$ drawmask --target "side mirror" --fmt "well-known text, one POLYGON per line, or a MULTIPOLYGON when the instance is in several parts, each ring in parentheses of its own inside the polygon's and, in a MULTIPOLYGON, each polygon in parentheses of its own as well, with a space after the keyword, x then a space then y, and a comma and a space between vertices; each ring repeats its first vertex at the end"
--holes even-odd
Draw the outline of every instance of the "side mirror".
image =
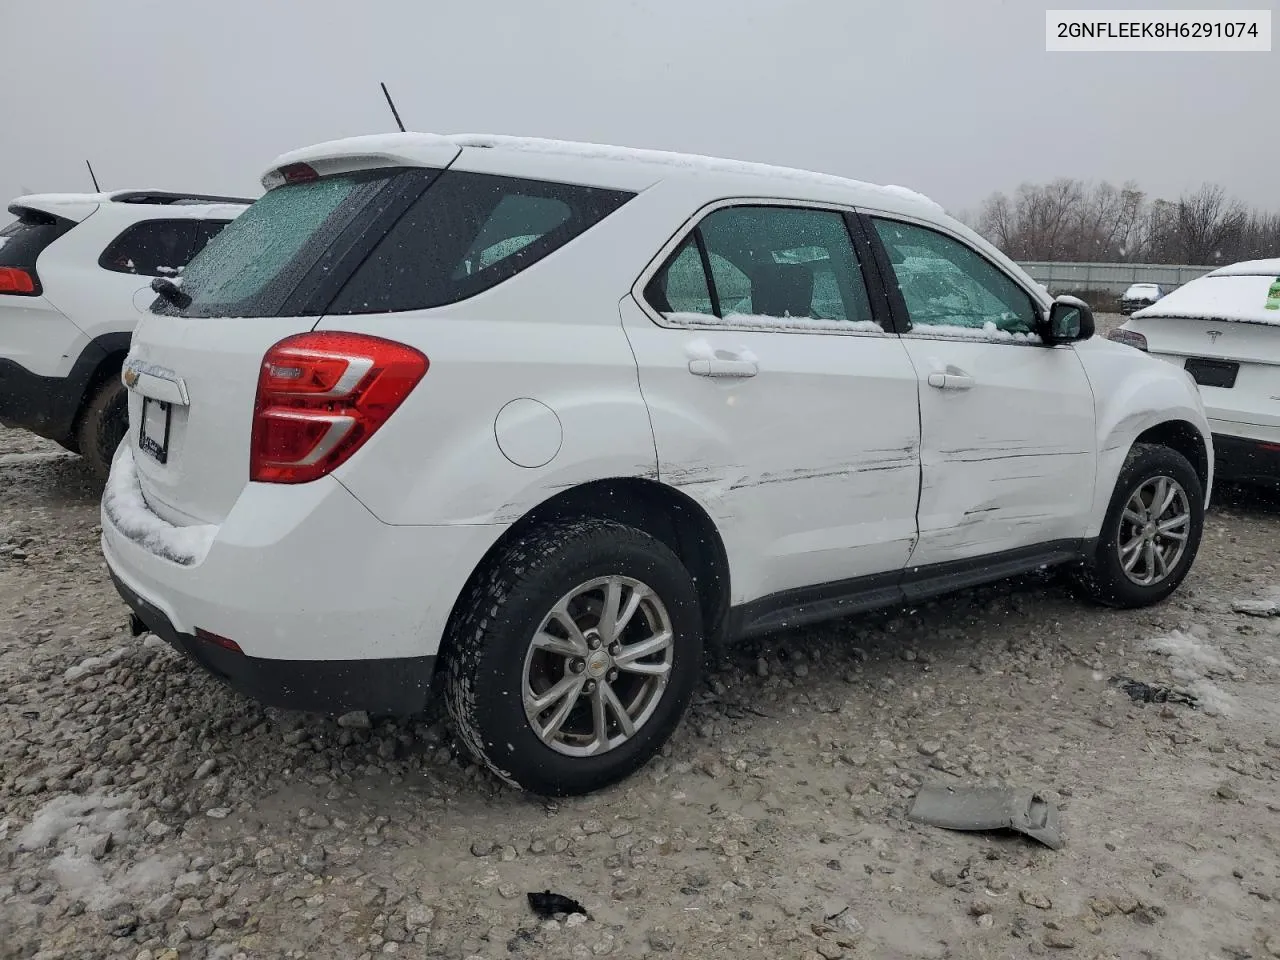
POLYGON ((1053 345, 1078 342, 1091 338, 1095 332, 1095 325, 1091 308, 1083 301, 1075 297, 1063 295, 1056 298, 1051 308, 1047 324, 1047 335, 1044 339, 1047 344, 1053 345))

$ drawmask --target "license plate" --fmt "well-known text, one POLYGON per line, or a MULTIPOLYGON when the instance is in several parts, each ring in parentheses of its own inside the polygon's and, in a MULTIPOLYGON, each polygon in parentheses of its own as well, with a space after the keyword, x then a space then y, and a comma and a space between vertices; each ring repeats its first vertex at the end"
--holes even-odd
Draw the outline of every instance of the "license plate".
POLYGON ((1239 364, 1235 362, 1222 361, 1198 358, 1186 359, 1185 368, 1199 385, 1223 388, 1233 388, 1238 374, 1239 364))
POLYGON ((159 462, 163 464, 167 462, 168 448, 170 434, 171 408, 170 404, 145 396, 143 400, 141 422, 139 430, 139 448, 152 456, 159 462))

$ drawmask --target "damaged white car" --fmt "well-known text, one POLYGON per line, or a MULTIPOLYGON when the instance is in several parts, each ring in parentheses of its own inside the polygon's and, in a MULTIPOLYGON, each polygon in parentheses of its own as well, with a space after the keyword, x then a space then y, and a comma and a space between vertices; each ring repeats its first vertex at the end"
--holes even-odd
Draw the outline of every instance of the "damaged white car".
POLYGON ((281 157, 264 176, 268 192, 189 264, 181 286, 157 280, 162 301, 138 327, 125 368, 131 426, 104 494, 102 550, 141 631, 159 634, 237 689, 277 705, 313 710, 411 714, 425 706, 437 670, 465 741, 502 778, 542 793, 589 792, 634 772, 668 739, 693 694, 706 646, 1056 566, 1070 567, 1093 598, 1120 607, 1157 603, 1178 587, 1196 556, 1214 467, 1207 422, 1194 382, 1168 365, 1095 336, 1088 306, 1053 299, 1006 257, 918 193, 800 171, 649 151, 503 137, 404 134, 327 143, 281 157))

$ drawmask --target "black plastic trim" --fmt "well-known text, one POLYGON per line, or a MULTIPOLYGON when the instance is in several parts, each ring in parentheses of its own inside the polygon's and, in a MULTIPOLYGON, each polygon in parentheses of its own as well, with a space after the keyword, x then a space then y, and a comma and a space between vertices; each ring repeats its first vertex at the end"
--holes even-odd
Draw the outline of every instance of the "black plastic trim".
POLYGON ((338 714, 363 709, 371 714, 404 717, 421 712, 428 702, 435 663, 435 656, 344 660, 276 660, 249 656, 177 630, 165 614, 126 585, 113 571, 109 571, 116 589, 133 612, 130 620, 131 630, 138 631, 140 625, 174 647, 232 689, 271 707, 327 714, 338 714))
POLYGON ((1280 487, 1280 444, 1220 434, 1212 434, 1215 464, 1214 481, 1238 481, 1280 487))
POLYGON ((1064 540, 980 557, 873 575, 783 591, 731 608, 727 630, 728 640, 744 639, 781 629, 799 627, 827 620, 902 604, 909 604, 972 587, 1030 573, 1039 569, 1079 562, 1092 552, 1094 542, 1087 540, 1064 540))
POLYGON ((177 203, 192 204, 226 204, 249 205, 253 203, 254 199, 163 191, 124 191, 109 195, 111 201, 123 203, 169 205, 177 203))

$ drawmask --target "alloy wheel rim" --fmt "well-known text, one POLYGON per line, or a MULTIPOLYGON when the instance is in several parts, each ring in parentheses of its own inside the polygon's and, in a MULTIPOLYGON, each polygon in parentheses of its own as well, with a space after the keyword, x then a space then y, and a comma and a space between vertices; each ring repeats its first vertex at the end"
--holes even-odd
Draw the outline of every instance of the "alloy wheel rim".
POLYGON ((546 615, 530 640, 522 675, 522 698, 525 714, 536 736, 548 747, 566 756, 589 757, 616 749, 632 739, 652 717, 668 685, 673 664, 674 636, 668 611, 654 590, 639 580, 619 575, 588 580, 564 594, 546 615))
POLYGON ((1189 499, 1182 485, 1171 477, 1159 476, 1144 481, 1132 492, 1121 514, 1117 539, 1117 550, 1121 567, 1126 577, 1137 586, 1154 586, 1166 580, 1177 567, 1186 550, 1191 530, 1191 513, 1189 499))

